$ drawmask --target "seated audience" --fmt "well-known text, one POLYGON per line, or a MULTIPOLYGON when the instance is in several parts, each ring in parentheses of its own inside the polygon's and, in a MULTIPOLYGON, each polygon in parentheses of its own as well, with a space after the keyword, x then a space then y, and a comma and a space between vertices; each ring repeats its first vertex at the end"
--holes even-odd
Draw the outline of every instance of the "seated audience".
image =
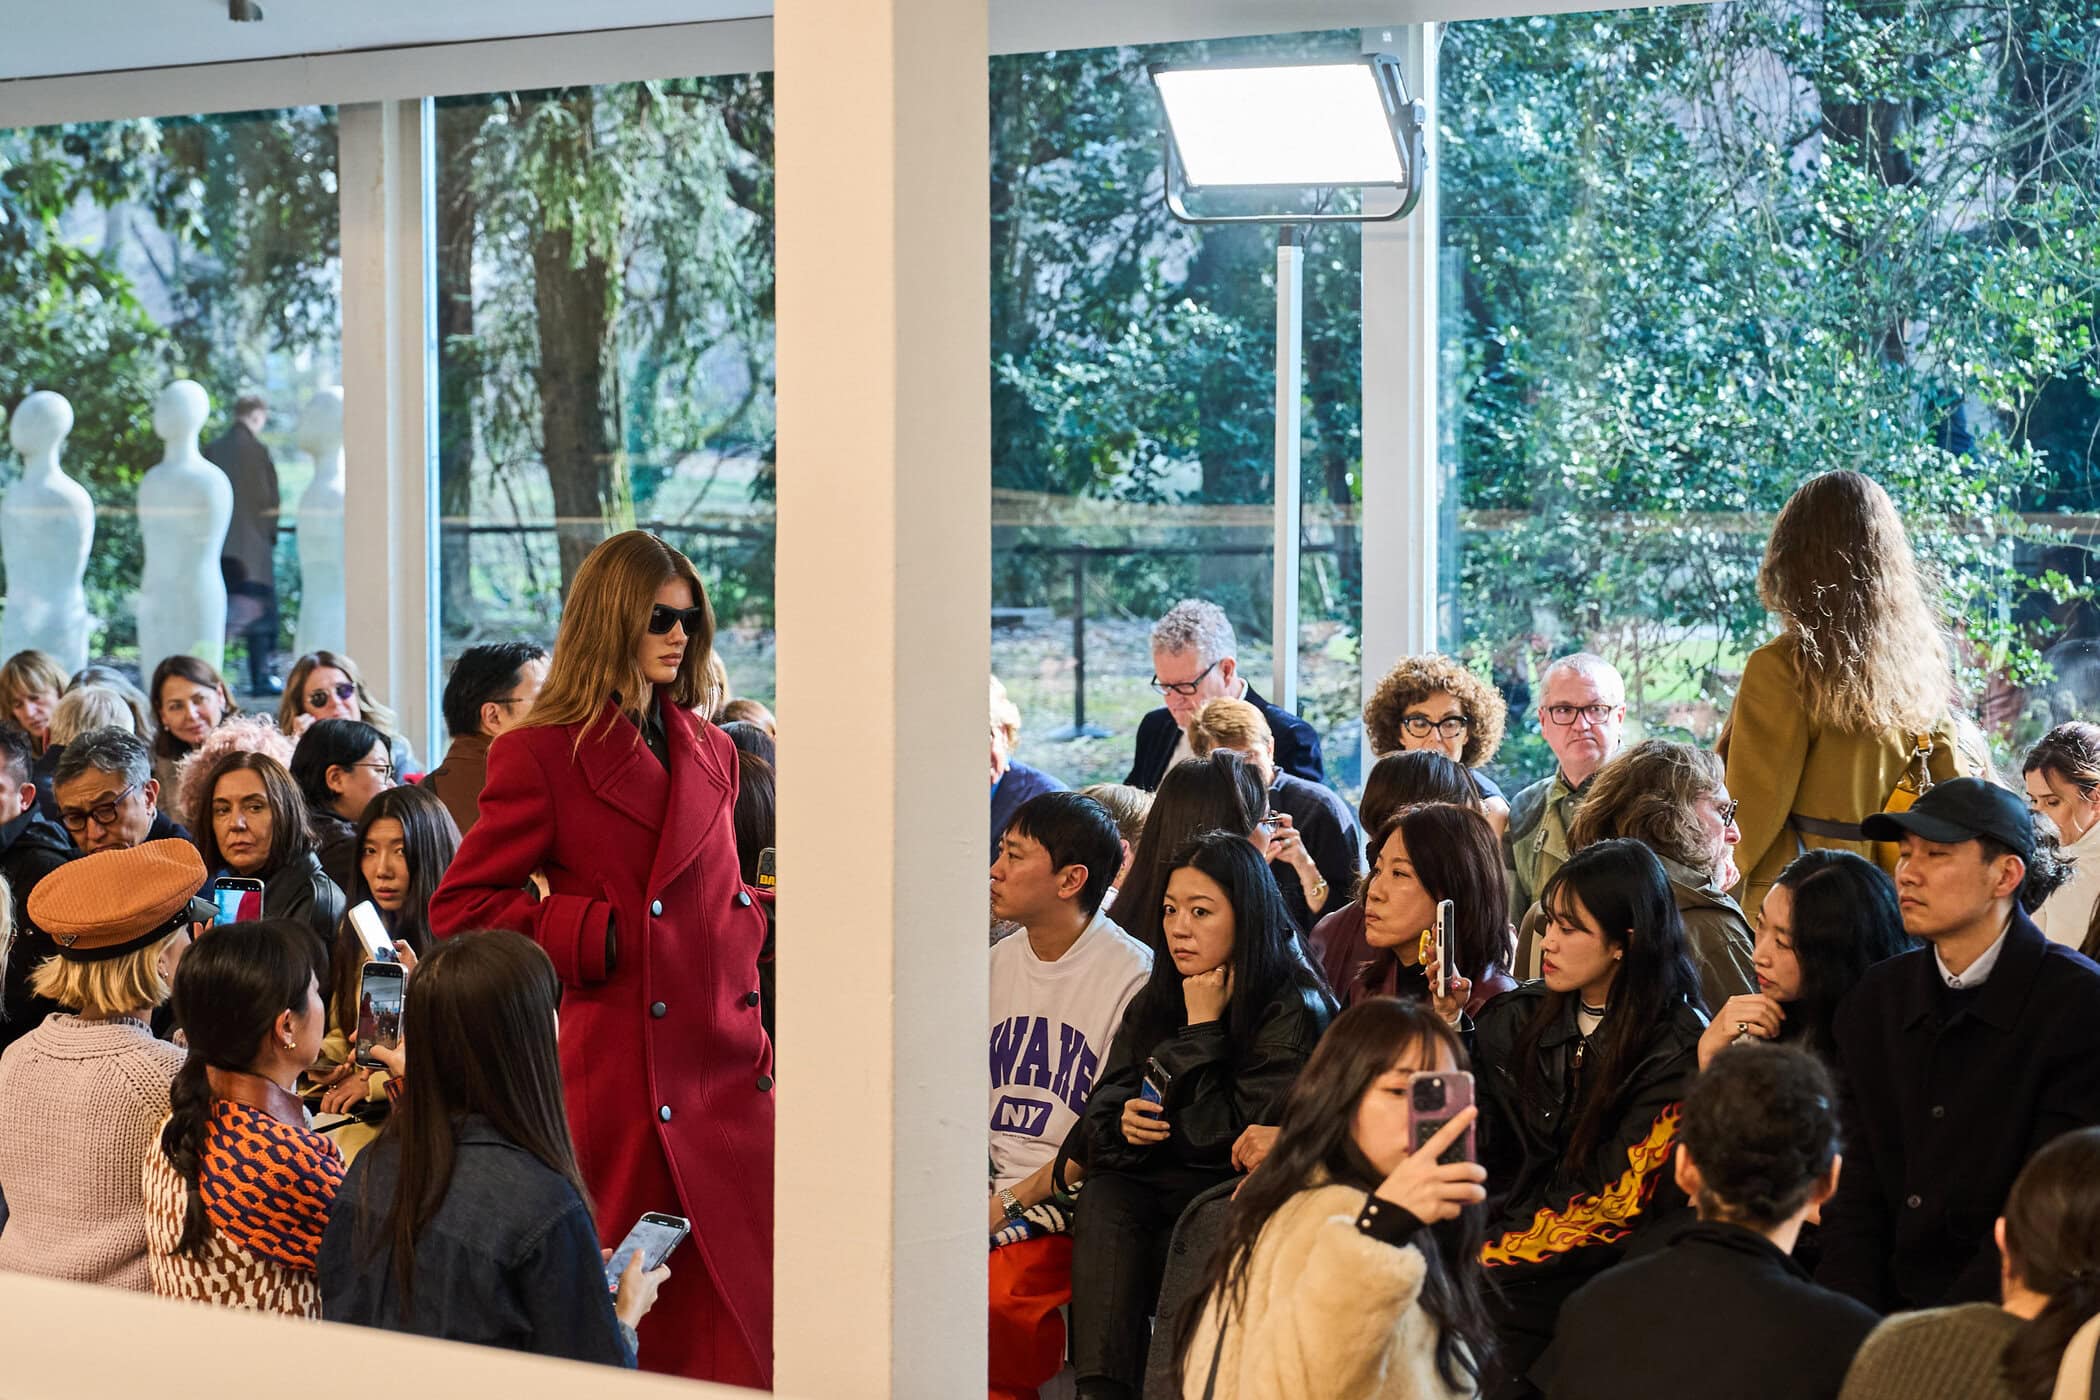
POLYGON ((37 803, 30 743, 27 735, 12 725, 0 725, 0 876, 11 896, 14 913, 12 942, 0 938, 0 966, 4 966, 4 1002, 0 1002, 0 1050, 20 1038, 61 1007, 33 993, 32 980, 39 965, 58 951, 53 941, 26 915, 26 907, 41 879, 79 854, 62 828, 43 813, 37 803))
POLYGON ((1152 688, 1164 698, 1165 705, 1146 714, 1137 731, 1133 764, 1124 784, 1149 791, 1157 789, 1174 766, 1194 756, 1185 728, 1203 702, 1220 697, 1244 700, 1261 710, 1273 735, 1275 767, 1314 784, 1326 781, 1318 731, 1296 715, 1263 699, 1238 672, 1236 636, 1225 612, 1215 604, 1204 600, 1180 600, 1153 627, 1150 639, 1153 669, 1152 688))
MULTIPOLYGON (((739 750, 739 782, 731 817, 738 854, 740 880, 753 890, 771 890, 776 886, 773 872, 760 873, 761 857, 776 846, 776 780, 771 761, 739 750)), ((757 962, 760 1018, 768 1039, 776 1044, 775 905, 770 898, 761 897, 761 906, 766 913, 767 929, 757 962)))
POLYGON ((58 820, 79 850, 89 853, 133 847, 147 841, 190 838, 190 832, 161 807, 162 788, 152 776, 151 754, 140 737, 119 729, 99 729, 80 734, 68 747, 53 775, 53 793, 59 813, 58 820))
POLYGON ((48 745, 50 720, 66 685, 66 677, 52 657, 40 650, 25 650, 8 657, 0 666, 0 714, 30 737, 34 753, 41 759, 48 745))
POLYGON ((108 727, 136 733, 133 711, 120 693, 104 686, 88 685, 67 691, 54 708, 47 733, 49 750, 61 752, 66 744, 85 730, 108 727))
POLYGON ((1389 818, 1374 840, 1363 902, 1365 939, 1374 956, 1335 988, 1346 1006, 1380 995, 1436 1004, 1443 1015, 1477 1014, 1489 1001, 1517 985, 1506 969, 1510 950, 1504 869, 1495 832, 1481 813, 1446 803, 1405 807, 1389 818), (1438 904, 1452 901, 1452 961, 1445 999, 1434 997, 1434 933, 1438 904))
POLYGON ((1544 1364, 1550 1400, 1620 1400, 1624 1397, 1671 1394, 1691 1384, 1703 1400, 1836 1400, 1853 1356, 1880 1319, 1859 1302, 1817 1286, 1790 1256, 1801 1230, 1835 1189, 1840 1167, 1835 1088, 1819 1060, 1797 1049, 1746 1046, 1725 1051, 1693 1083, 1683 1105, 1673 1177, 1696 1207, 1699 1224, 1676 1233, 1666 1247, 1606 1271, 1576 1292, 1561 1309, 1555 1340, 1544 1364))
POLYGON ((1163 946, 1161 910, 1173 857, 1193 839, 1208 832, 1223 831, 1252 843, 1266 856, 1266 831, 1260 821, 1266 810, 1266 797, 1259 774, 1235 753, 1220 750, 1201 760, 1191 759, 1176 765, 1161 782, 1117 899, 1121 912, 1117 921, 1132 937, 1157 953, 1163 946))
POLYGON ((1045 792, 1066 790, 1066 785, 1054 777, 1012 757, 1021 727, 1021 715, 996 676, 989 681, 990 719, 991 842, 992 858, 997 859, 1002 837, 1015 812, 1031 798, 1045 792))
POLYGON ((1352 888, 1360 871, 1362 836, 1348 807, 1328 788, 1276 769, 1272 738, 1262 711, 1244 701, 1220 698, 1208 701, 1192 716, 1187 732, 1193 754, 1200 759, 1220 747, 1240 753, 1267 783, 1269 848, 1272 870, 1299 929, 1309 932, 1321 914, 1352 888))
POLYGON ((1120 859, 1121 839, 1105 808, 1077 793, 1038 794, 1016 812, 990 870, 992 912, 1023 930, 991 951, 990 997, 990 1389, 1000 1395, 1031 1395, 1058 1372, 1065 1354, 1065 1326, 1060 1310, 1071 1298, 1071 1214, 1053 1198, 1055 1157, 1083 1111, 1128 1005, 1150 975, 1153 957, 1109 918, 1101 904, 1120 859))
POLYGON ((1818 1278, 1882 1312, 1991 1298, 1999 1264, 1988 1229, 2025 1161, 2061 1132, 2100 1122, 2100 966, 2043 936, 2021 905, 2023 883, 2061 877, 2024 802, 2012 792, 1975 778, 1938 783, 1905 812, 1876 814, 1861 825, 1867 839, 1898 843, 1895 881, 1906 932, 1930 945, 1875 964, 1841 1003, 1833 1026, 1850 1164, 1823 1218, 1818 1278))
POLYGON ((361 721, 331 719, 314 722, 298 739, 288 769, 302 796, 315 838, 316 852, 323 871, 341 889, 348 890, 357 860, 355 829, 371 800, 394 785, 395 776, 384 734, 361 721))
POLYGON ((1453 659, 1432 654, 1401 658, 1385 676, 1361 712, 1366 735, 1374 756, 1403 751, 1437 751, 1463 766, 1481 798, 1484 812, 1500 837, 1507 827, 1510 808, 1498 786, 1479 769, 1493 759, 1501 743, 1506 721, 1506 702, 1496 688, 1453 659))
POLYGON ((1846 1378, 1841 1400, 2041 1400, 2089 1393, 2089 1385, 2070 1392, 2060 1384, 2059 1369, 2068 1345, 2100 1310, 2100 1131, 2090 1126, 2065 1133, 2039 1150, 2016 1178, 1993 1230, 1998 1261, 1998 1303, 1976 1302, 1890 1317, 1868 1337, 1846 1378))
POLYGON ((159 1296, 306 1317, 321 1315, 315 1268, 321 1237, 345 1170, 342 1155, 331 1138, 313 1131, 297 1091, 298 1079, 319 1052, 326 1023, 320 980, 303 927, 275 921, 218 926, 184 957, 174 981, 174 1012, 187 1040, 187 1056, 171 1087, 169 1116, 152 1137, 143 1171, 152 1290, 159 1296))
POLYGON ((324 649, 298 657, 285 681, 276 720, 285 734, 296 738, 310 723, 329 717, 363 721, 387 736, 391 760, 405 781, 412 781, 421 772, 412 747, 400 732, 396 714, 370 694, 351 657, 324 649))
POLYGON ((1847 851, 1819 850, 1805 853, 1787 866, 1767 895, 1755 945, 1756 993, 1732 997, 1717 1010, 1698 1047, 1703 1069, 1722 1048, 1744 1037, 1797 1045, 1828 1062, 1834 1057, 1833 1024, 1839 1002, 1860 980, 1868 967, 1917 946, 1904 929, 1893 885, 1875 864, 1847 851))
POLYGON ((220 675, 210 663, 185 653, 164 658, 154 669, 147 691, 156 721, 153 746, 155 775, 164 791, 173 791, 177 765, 222 721, 241 712, 220 675))
POLYGON ((1379 998, 1359 1004, 1336 1018, 1288 1094, 1276 1149, 1234 1197, 1225 1231, 1176 1339, 1182 1394, 1237 1400, 1277 1397, 1383 1397, 1390 1400, 1476 1395, 1493 1346, 1479 1257, 1483 1169, 1472 1161, 1440 1161, 1474 1123, 1477 1110, 1468 1108, 1419 1146, 1411 1136, 1410 1074, 1465 1069, 1466 1057, 1453 1032, 1423 1006, 1379 998))
POLYGON ((230 876, 260 881, 263 886, 255 918, 292 920, 309 930, 315 939, 315 964, 324 964, 346 906, 341 888, 321 869, 305 804, 288 770, 268 755, 231 751, 220 756, 206 775, 193 816, 195 840, 211 880, 230 876))
POLYGON ((1545 882, 1571 854, 1568 834, 1593 774, 1620 749, 1626 712, 1624 680, 1606 660, 1591 653, 1577 653, 1554 660, 1541 676, 1537 714, 1542 734, 1557 763, 1554 773, 1520 790, 1512 800, 1505 845, 1513 881, 1511 908, 1521 912, 1532 906, 1545 882))
MULTIPOLYGON (((402 786, 383 790, 368 804, 353 831, 352 846, 358 853, 344 890, 346 908, 371 901, 392 942, 420 958, 434 943, 428 916, 429 902, 458 849, 460 837, 441 801, 425 787, 402 786)), ((365 946, 345 916, 335 932, 331 961, 322 968, 328 1005, 327 1034, 317 1058, 315 1082, 328 1088, 321 1105, 325 1112, 346 1112, 363 1100, 384 1098, 384 1077, 351 1062, 357 1026, 362 967, 368 955, 365 946)))
POLYGON ((293 738, 280 729, 273 719, 260 715, 230 718, 211 731, 177 766, 175 788, 162 796, 170 809, 187 814, 196 809, 207 776, 224 755, 235 752, 268 755, 288 770, 297 747, 293 738))
POLYGON ((1549 879, 1540 897, 1546 915, 1541 980, 1525 983, 1486 1006, 1477 1019, 1475 1051, 1481 1118, 1480 1147, 1492 1194, 1484 1262, 1489 1270, 1505 1377, 1497 1395, 1526 1395, 1525 1377, 1550 1339, 1560 1304, 1575 1288, 1620 1260, 1639 1233, 1667 1225, 1684 1203, 1668 1193, 1666 1164, 1704 1021, 1697 1007, 1698 985, 1666 873, 1657 857, 1639 841, 1607 839, 1579 851, 1549 879))
POLYGON ((101 851, 50 871, 31 896, 29 916, 54 939, 57 953, 35 968, 32 991, 65 1009, 47 1018, 0 1054, 0 1197, 7 1205, 6 1229, 0 1231, 0 1269, 146 1291, 149 1285, 142 1171, 150 1137, 169 1112, 169 1086, 184 1059, 181 1050, 153 1036, 148 1019, 169 996, 171 979, 196 926, 212 914, 195 896, 206 872, 188 842, 157 841, 128 849, 101 851))
POLYGON ((1744 914, 1718 883, 1738 834, 1721 761, 1709 752, 1669 741, 1647 740, 1613 758, 1595 774, 1569 835, 1575 851, 1606 838, 1629 838, 1642 842, 1662 860, 1681 918, 1705 1008, 1717 1008, 1732 997, 1755 991, 1753 935, 1744 914))
POLYGON ((1117 872, 1103 901, 1103 909, 1109 908, 1126 879, 1154 800, 1154 794, 1145 790, 1118 783, 1098 783, 1081 789, 1081 794, 1100 804, 1108 813, 1117 826, 1122 844, 1122 852, 1117 872))
POLYGON ((760 729, 770 738, 777 739, 777 721, 771 710, 760 701, 750 698, 734 698, 722 705, 715 721, 721 727, 733 723, 749 723, 760 729))
POLYGON ((644 1273, 635 1254, 611 1292, 568 1126, 555 1040, 560 983, 547 955, 522 934, 498 931, 462 934, 439 943, 410 975, 404 998, 403 1049, 412 1066, 384 1131, 351 1165, 323 1237, 317 1266, 325 1319, 578 1360, 635 1365, 635 1327, 650 1307, 670 1267, 644 1273))
POLYGON ((443 761, 426 775, 422 782, 444 802, 462 836, 471 829, 479 815, 479 797, 486 782, 489 745, 495 738, 524 719, 545 680, 549 663, 547 650, 534 643, 520 641, 479 645, 466 649, 455 662, 443 693, 442 710, 450 741, 443 761))
POLYGON ((1084 1203, 1074 1232, 1071 1360, 1082 1400, 1126 1400, 1137 1395, 1144 1370, 1149 1313, 1160 1287, 1166 1241, 1179 1214, 1198 1194, 1235 1176, 1231 1150, 1249 1124, 1276 1121, 1272 1115, 1333 1014, 1332 1004, 1314 969, 1300 957, 1287 914, 1259 850, 1238 834, 1213 832, 1194 839, 1173 858, 1162 904, 1164 957, 1156 949, 1150 977, 1129 1006, 1083 1116, 1084 1203), (1158 1101, 1140 1092, 1148 1080, 1158 1101))
POLYGON ((2050 940, 2079 949, 2092 958, 2100 948, 2100 923, 2094 916, 2100 909, 2100 725, 2076 721, 2056 726, 2029 751, 2022 768, 2026 791, 2032 808, 2052 823, 2059 837, 2061 854, 2074 864, 2069 879, 2032 912, 2036 924, 2050 940))
POLYGON ((760 758, 770 765, 777 765, 777 747, 773 738, 764 730, 755 724, 742 721, 727 721, 718 726, 738 751, 760 758))
POLYGON ((85 666, 69 679, 61 697, 88 687, 95 687, 113 692, 122 702, 126 711, 125 727, 142 737, 149 737, 154 731, 153 707, 145 695, 128 676, 108 664, 92 663, 85 666))
MULTIPOLYGON (((1401 807, 1427 803, 1445 803, 1483 812, 1483 805, 1465 770, 1441 753, 1422 750, 1389 754, 1377 761, 1366 780, 1358 808, 1361 831, 1376 834, 1401 807)), ((1365 941, 1361 881, 1354 899, 1323 917, 1314 927, 1307 943, 1312 957, 1321 968, 1331 988, 1340 988, 1358 967, 1373 959, 1375 950, 1365 941)))

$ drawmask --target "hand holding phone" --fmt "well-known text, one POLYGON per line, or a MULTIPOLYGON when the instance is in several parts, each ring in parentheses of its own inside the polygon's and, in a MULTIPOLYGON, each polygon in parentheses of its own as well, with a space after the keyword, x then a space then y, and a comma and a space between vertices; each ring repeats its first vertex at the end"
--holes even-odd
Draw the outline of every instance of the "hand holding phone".
POLYGON ((368 961, 383 962, 394 962, 399 960, 392 942, 376 905, 368 899, 348 910, 348 922, 364 947, 368 961))
POLYGON ((663 1266, 669 1255, 690 1233, 690 1222, 682 1217, 650 1211, 642 1215, 608 1258, 605 1268, 609 1291, 617 1291, 630 1263, 639 1262, 642 1274, 651 1273, 663 1266))
POLYGON ((1413 1151, 1419 1152, 1451 1122, 1464 1114, 1468 1125, 1462 1138, 1452 1140, 1442 1155, 1447 1162, 1469 1161, 1475 1158, 1475 1141, 1471 1127, 1474 1104, 1474 1079, 1468 1071, 1416 1071, 1408 1077, 1409 1137, 1413 1151))
POLYGON ((357 1064, 368 1069, 385 1068, 384 1062, 373 1053, 376 1046, 397 1047, 400 1042, 405 969, 397 962, 368 961, 364 964, 360 978, 356 1051, 354 1057, 357 1064))
POLYGON ((213 902, 217 910, 216 925, 223 925, 259 919, 262 915, 263 882, 258 879, 228 876, 219 878, 213 882, 213 902))
POLYGON ((1439 1000, 1448 997, 1448 970, 1450 966, 1454 906, 1452 901, 1447 899, 1439 902, 1436 909, 1435 936, 1436 969, 1434 980, 1434 994, 1439 1000))
POLYGON ((1418 1149, 1405 1155, 1374 1192, 1375 1197, 1402 1207, 1428 1225, 1456 1218, 1464 1208, 1484 1202, 1486 1171, 1476 1162, 1456 1155, 1463 1145, 1469 1151, 1477 1110, 1469 1103, 1423 1138, 1417 1138, 1418 1149))

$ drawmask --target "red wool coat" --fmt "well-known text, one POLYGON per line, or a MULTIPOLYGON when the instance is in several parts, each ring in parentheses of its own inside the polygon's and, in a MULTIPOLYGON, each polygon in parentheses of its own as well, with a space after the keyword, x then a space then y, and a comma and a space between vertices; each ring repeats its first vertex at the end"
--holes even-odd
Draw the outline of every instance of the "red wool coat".
POLYGON ((570 1125, 604 1244, 615 1245, 643 1211, 672 1212, 690 1219, 694 1234, 668 1261, 674 1273, 639 1330, 643 1368, 739 1385, 771 1386, 774 1103, 772 1048, 760 1024, 757 961, 766 929, 759 893, 742 885, 731 817, 738 772, 734 747, 722 733, 661 699, 669 771, 650 753, 634 724, 615 714, 577 749, 578 726, 525 728, 505 734, 491 748, 479 815, 431 902, 431 926, 440 937, 493 926, 526 933, 549 953, 563 981, 559 1049, 570 1125), (527 885, 537 870, 551 891, 537 903, 527 885), (617 950, 608 966, 608 924, 617 950))

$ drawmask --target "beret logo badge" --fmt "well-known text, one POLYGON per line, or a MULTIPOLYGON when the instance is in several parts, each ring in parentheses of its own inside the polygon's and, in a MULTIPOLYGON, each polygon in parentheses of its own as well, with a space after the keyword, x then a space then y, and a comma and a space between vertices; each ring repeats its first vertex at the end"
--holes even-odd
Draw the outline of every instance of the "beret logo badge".
POLYGON ((78 935, 66 935, 64 936, 58 936, 55 940, 61 947, 71 948, 77 943, 78 935))

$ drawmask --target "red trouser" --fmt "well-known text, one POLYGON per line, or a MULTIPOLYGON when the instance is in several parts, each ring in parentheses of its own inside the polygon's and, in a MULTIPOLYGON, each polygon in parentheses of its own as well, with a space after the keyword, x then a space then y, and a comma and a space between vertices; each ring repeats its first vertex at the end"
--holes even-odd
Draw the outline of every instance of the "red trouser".
POLYGON ((1065 1324, 1059 1309, 1071 1299, 1072 1238, 1067 1234, 1040 1237, 990 1250, 989 1279, 989 1395, 992 1400, 1035 1400, 1038 1387, 1055 1377, 1064 1362, 1065 1324))

